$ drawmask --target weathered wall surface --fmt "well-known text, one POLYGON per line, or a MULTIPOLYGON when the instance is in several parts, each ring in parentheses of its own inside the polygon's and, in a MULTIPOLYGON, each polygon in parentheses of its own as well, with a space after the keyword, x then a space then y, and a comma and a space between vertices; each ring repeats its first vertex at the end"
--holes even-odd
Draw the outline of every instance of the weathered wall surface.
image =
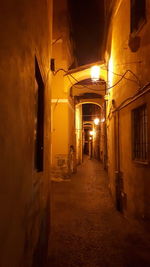
POLYGON ((82 119, 82 105, 76 105, 75 114, 75 123, 76 139, 76 161, 77 165, 82 163, 83 153, 83 144, 82 146, 83 140, 82 140, 83 138, 83 127, 82 122, 83 124, 82 119))
POLYGON ((135 81, 130 81, 123 78, 117 85, 109 90, 107 109, 108 123, 107 121, 108 133, 108 169, 110 181, 110 187, 115 200, 116 202, 116 187, 118 176, 121 182, 120 189, 120 202, 121 208, 126 214, 142 218, 150 218, 150 212, 149 208, 150 204, 150 194, 148 189, 150 186, 150 167, 149 163, 150 157, 149 147, 148 148, 148 158, 147 162, 138 162, 132 159, 132 134, 133 130, 132 119, 132 110, 144 104, 147 104, 148 128, 147 134, 148 138, 147 142, 149 146, 150 140, 150 110, 149 106, 150 102, 150 94, 143 90, 143 95, 119 111, 119 117, 117 112, 112 113, 113 110, 120 105, 123 101, 137 93, 139 95, 139 89, 149 82, 149 75, 150 63, 149 59, 150 39, 150 2, 146 0, 146 21, 136 33, 130 35, 130 1, 121 0, 123 1, 115 1, 116 5, 113 11, 113 15, 109 27, 107 42, 106 57, 109 68, 108 77, 109 85, 111 86, 117 82, 120 78, 119 76, 114 74, 114 73, 123 75, 127 70, 131 70, 137 77, 137 78, 129 71, 125 77, 135 81), (139 80, 141 81, 141 85, 139 86, 139 80))
MULTIPOLYGON (((64 76, 65 72, 60 70, 52 79, 52 128, 51 126, 52 134, 52 161, 53 175, 66 175, 68 171, 68 167, 69 145, 69 129, 70 131, 69 117, 70 113, 69 112, 70 106, 69 102, 68 95, 69 94, 64 91, 65 84, 64 86, 64 76)), ((55 59, 56 67, 56 71, 60 69, 64 69, 64 70, 68 69, 68 65, 67 58, 63 59, 63 41, 60 42, 55 44, 53 48, 53 56, 55 59)), ((71 121, 74 120, 72 116, 71 121)))
POLYGON ((69 159, 70 161, 70 146, 74 144, 74 136, 75 134, 72 129, 72 124, 74 120, 74 105, 70 102, 69 97, 69 92, 65 90, 65 79, 64 77, 65 73, 73 63, 74 59, 72 52, 72 44, 70 38, 70 29, 68 8, 66 0, 60 1, 54 1, 54 12, 53 35, 53 42, 52 49, 53 57, 55 60, 55 75, 53 75, 52 84, 52 128, 51 126, 52 134, 52 147, 51 145, 52 158, 51 163, 53 171, 53 176, 64 176, 68 175, 70 166, 69 159))
POLYGON ((45 1, 36 0, 26 1, 19 1, 15 0, 11 1, 6 0, 1 3, 0 16, 0 30, 1 34, 0 49, 0 119, 1 123, 0 132, 0 148, 1 152, 0 163, 0 247, 1 254, 0 259, 0 266, 27 266, 31 266, 32 258, 38 240, 40 229, 43 219, 49 192, 50 156, 50 108, 49 104, 50 98, 50 82, 49 63, 51 55, 51 35, 52 17, 51 0, 45 1), (38 62, 44 84, 44 119, 44 172, 37 172, 34 167, 34 158, 35 150, 34 141, 35 119, 35 55, 38 62))
POLYGON ((52 104, 52 115, 53 119, 52 124, 52 165, 54 173, 55 174, 59 176, 59 175, 63 175, 67 173, 68 165, 68 103, 64 100, 68 100, 66 99, 59 99, 57 103, 57 99, 56 98, 56 102, 52 104))
POLYGON ((76 172, 76 146, 75 129, 75 107, 74 100, 70 97, 69 97, 68 114, 69 127, 68 129, 69 141, 68 143, 69 147, 68 146, 69 153, 69 172, 72 173, 76 172))

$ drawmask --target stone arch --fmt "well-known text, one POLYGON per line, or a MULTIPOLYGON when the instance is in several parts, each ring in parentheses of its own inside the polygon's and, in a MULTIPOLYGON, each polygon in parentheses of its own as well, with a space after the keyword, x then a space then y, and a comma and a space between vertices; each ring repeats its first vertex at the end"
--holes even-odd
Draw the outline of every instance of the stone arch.
MULTIPOLYGON (((82 81, 91 77, 91 75, 90 70, 91 72, 91 66, 85 69, 77 70, 71 71, 64 75, 64 83, 65 87, 64 89, 66 93, 68 93, 71 87, 77 83, 78 82, 82 81)), ((106 81, 107 79, 107 71, 105 69, 101 68, 101 72, 100 76, 101 80, 102 80, 106 81)))
POLYGON ((82 101, 81 99, 80 103, 78 103, 77 102, 76 107, 81 105, 84 104, 93 104, 98 105, 102 110, 102 104, 99 103, 101 101, 102 102, 101 98, 98 103, 98 100, 97 101, 95 100, 84 100, 82 101))

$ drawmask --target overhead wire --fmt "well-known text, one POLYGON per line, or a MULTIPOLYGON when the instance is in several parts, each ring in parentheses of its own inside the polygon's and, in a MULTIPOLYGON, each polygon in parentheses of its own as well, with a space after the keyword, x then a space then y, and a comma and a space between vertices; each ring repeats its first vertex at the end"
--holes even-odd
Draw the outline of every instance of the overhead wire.
MULTIPOLYGON (((141 85, 141 83, 137 75, 135 75, 135 73, 130 70, 127 70, 127 71, 132 73, 136 78, 136 80, 131 79, 126 77, 123 77, 125 79, 132 82, 139 83, 137 84, 141 85)), ((110 72, 117 76, 121 76, 122 78, 123 75, 124 74, 120 74, 113 71, 107 68, 102 67, 103 70, 107 70, 107 72, 110 72)))
POLYGON ((55 104, 53 111, 54 112, 56 108, 59 101, 59 98, 58 98, 55 104))
MULTIPOLYGON (((137 84, 138 84, 140 91, 143 91, 145 89, 149 86, 150 86, 150 82, 147 83, 147 84, 142 87, 140 79, 138 77, 132 70, 128 69, 122 74, 116 73, 112 71, 107 68, 105 70, 112 73, 117 76, 121 76, 121 77, 116 83, 111 86, 107 87, 106 90, 110 90, 110 89, 115 87, 116 86, 124 79, 129 81, 134 82, 137 84), (130 73, 137 79, 135 80, 125 77, 128 74, 126 73, 130 73)), ((79 86, 81 86, 90 90, 95 91, 105 91, 105 88, 104 90, 100 89, 94 89, 89 87, 85 85, 77 85, 72 82, 70 77, 76 81, 76 83, 80 83, 74 76, 67 71, 62 68, 60 68, 54 73, 52 74, 56 75, 59 71, 62 71, 66 73, 67 75, 67 77, 72 85, 74 87, 78 89, 79 89, 79 86)), ((110 115, 111 115, 116 111, 123 107, 123 105, 129 101, 129 102, 135 98, 139 94, 139 90, 137 93, 132 96, 129 97, 122 102, 118 107, 113 110, 113 106, 111 106, 109 113, 107 117, 108 118, 110 119, 110 115)), ((81 90, 81 87, 80 88, 81 90)))
POLYGON ((51 43, 53 44, 51 45, 54 45, 56 43, 58 43, 56 42, 62 39, 62 36, 59 37, 51 43))
POLYGON ((108 69, 105 69, 105 70, 113 73, 114 75, 121 76, 121 77, 116 83, 111 86, 110 86, 105 89, 94 89, 85 85, 78 85, 74 84, 71 80, 70 77, 76 81, 76 83, 80 83, 80 81, 75 78, 72 74, 68 73, 69 72, 62 68, 58 69, 56 72, 52 73, 55 75, 54 76, 60 71, 66 72, 64 73, 67 74, 67 77, 72 85, 73 86, 78 89, 80 89, 83 87, 89 90, 94 91, 104 91, 109 90, 114 87, 116 86, 124 79, 137 83, 140 87, 141 85, 141 83, 138 77, 132 70, 128 69, 123 73, 125 74, 119 74, 112 71, 108 69), (137 80, 131 80, 133 79, 127 78, 125 77, 128 72, 132 74, 136 79, 137 80), (79 86, 81 86, 81 87, 79 88, 79 86))
MULTIPOLYGON (((126 70, 125 72, 119 80, 113 85, 107 88, 107 90, 108 90, 118 85, 126 75, 128 72, 132 73, 136 78, 137 76, 130 70, 126 70)), ((141 85, 140 83, 139 85, 141 85)))
POLYGON ((110 114, 111 115, 117 111, 118 111, 124 107, 124 105, 126 105, 130 103, 130 101, 132 101, 138 97, 139 97, 145 93, 150 92, 150 83, 148 83, 140 89, 141 90, 137 92, 133 95, 127 98, 120 103, 120 105, 114 108, 114 107, 115 106, 111 105, 108 116, 107 115, 107 119, 111 119, 113 117, 111 116, 110 118, 110 114), (143 91, 144 90, 146 91, 143 91))
MULTIPOLYGON (((76 82, 77 83, 81 82, 80 81, 76 79, 73 75, 68 73, 68 71, 67 71, 62 68, 59 69, 55 72, 54 73, 53 72, 54 76, 60 71, 62 71, 66 73, 67 75, 67 77, 72 85, 73 86, 78 89, 79 89, 79 87, 71 81, 70 77, 72 77, 72 80, 73 78, 76 82)), ((107 91, 104 89, 94 89, 85 85, 80 85, 81 86, 92 91, 99 91, 97 92, 102 91, 107 91)))
MULTIPOLYGON (((81 85, 83 84, 79 85, 78 86, 81 86, 87 89, 94 91, 105 91, 105 89, 94 89, 85 85, 81 85)), ((69 74, 77 83, 81 82, 79 81, 71 74, 69 74)), ((73 86, 79 89, 77 86, 78 85, 74 85, 73 83, 73 86)))

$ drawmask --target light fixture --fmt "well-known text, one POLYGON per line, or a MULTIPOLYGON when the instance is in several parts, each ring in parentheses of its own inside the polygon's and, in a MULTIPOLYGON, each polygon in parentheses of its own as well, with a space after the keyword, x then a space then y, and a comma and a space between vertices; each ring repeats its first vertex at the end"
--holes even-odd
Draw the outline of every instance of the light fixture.
POLYGON ((94 131, 89 131, 89 133, 92 137, 94 135, 94 131))
POLYGON ((110 98, 110 93, 107 93, 104 97, 105 101, 108 101, 110 98))
POLYGON ((94 130, 90 131, 89 130, 89 135, 94 137, 96 135, 96 131, 94 130))
POLYGON ((100 66, 96 65, 96 66, 91 67, 91 78, 93 82, 95 82, 99 80, 100 76, 100 66))
POLYGON ((95 118, 94 120, 94 124, 97 125, 99 125, 100 120, 98 119, 100 118, 95 118))
POLYGON ((105 118, 102 118, 101 121, 101 123, 105 122, 105 118))

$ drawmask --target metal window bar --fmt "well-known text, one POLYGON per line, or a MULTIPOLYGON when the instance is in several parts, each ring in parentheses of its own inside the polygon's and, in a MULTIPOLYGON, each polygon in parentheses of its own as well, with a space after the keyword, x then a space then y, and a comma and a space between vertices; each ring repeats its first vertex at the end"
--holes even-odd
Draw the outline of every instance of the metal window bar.
POLYGON ((144 105, 134 110, 133 111, 133 128, 134 126, 133 133, 133 158, 136 160, 146 161, 148 158, 148 148, 147 129, 147 110, 146 105, 144 105))

